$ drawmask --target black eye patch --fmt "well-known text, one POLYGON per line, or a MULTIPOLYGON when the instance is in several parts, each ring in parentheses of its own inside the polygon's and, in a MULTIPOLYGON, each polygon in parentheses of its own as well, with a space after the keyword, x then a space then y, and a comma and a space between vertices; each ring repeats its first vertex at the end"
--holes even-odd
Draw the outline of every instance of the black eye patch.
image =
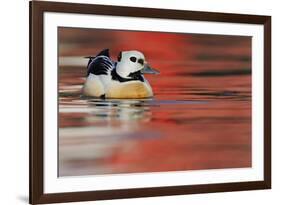
POLYGON ((139 63, 142 65, 144 64, 144 60, 143 59, 139 59, 138 62, 139 63))
POLYGON ((131 58, 130 56, 130 61, 135 62, 137 61, 137 58, 133 56, 131 58))

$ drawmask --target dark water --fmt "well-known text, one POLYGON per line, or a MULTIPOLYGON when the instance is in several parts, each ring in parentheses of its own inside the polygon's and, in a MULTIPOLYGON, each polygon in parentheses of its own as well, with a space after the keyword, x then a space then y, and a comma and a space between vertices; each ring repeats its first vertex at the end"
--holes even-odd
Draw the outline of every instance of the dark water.
POLYGON ((251 37, 245 37, 204 35, 187 35, 139 32, 125 32, 60 28, 59 35, 60 44, 59 91, 59 176, 144 172, 190 170, 228 168, 251 167, 251 37), (146 76, 152 87, 155 95, 153 99, 132 99, 128 100, 108 99, 104 100, 83 97, 80 92, 85 79, 86 63, 81 56, 94 55, 102 48, 111 48, 113 58, 118 55, 119 50, 129 50, 134 49, 142 51, 147 57, 150 64, 160 70, 161 74, 156 76, 146 76))

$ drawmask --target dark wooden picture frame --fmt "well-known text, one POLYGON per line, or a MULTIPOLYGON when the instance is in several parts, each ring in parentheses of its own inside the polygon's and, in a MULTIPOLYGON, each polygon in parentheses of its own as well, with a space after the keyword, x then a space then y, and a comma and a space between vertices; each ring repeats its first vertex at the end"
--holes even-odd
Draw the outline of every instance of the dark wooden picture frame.
POLYGON ((66 3, 31 1, 30 5, 30 108, 30 204, 52 203, 59 202, 70 202, 94 200, 116 199, 127 198, 190 194, 247 190, 262 189, 271 189, 271 17, 267 16, 232 14, 204 12, 155 9, 127 7, 66 3), (258 181, 195 185, 174 186, 164 187, 143 188, 97 191, 63 193, 45 194, 43 189, 44 185, 43 176, 43 114, 43 99, 44 95, 43 88, 43 82, 44 78, 43 69, 43 16, 44 12, 74 13, 134 17, 141 17, 189 20, 217 22, 254 24, 263 25, 264 31, 264 130, 264 181, 258 181))

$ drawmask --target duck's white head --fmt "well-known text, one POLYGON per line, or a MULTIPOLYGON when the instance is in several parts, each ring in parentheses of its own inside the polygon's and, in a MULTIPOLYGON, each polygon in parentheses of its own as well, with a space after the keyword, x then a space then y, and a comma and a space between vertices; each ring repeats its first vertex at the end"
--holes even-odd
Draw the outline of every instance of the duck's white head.
POLYGON ((159 74, 159 71, 158 71, 154 69, 149 66, 145 59, 145 57, 142 52, 136 51, 123 51, 119 53, 118 57, 117 61, 118 60, 116 68, 116 71, 121 77, 126 78, 131 78, 136 74, 143 74, 147 73, 152 74, 159 74))

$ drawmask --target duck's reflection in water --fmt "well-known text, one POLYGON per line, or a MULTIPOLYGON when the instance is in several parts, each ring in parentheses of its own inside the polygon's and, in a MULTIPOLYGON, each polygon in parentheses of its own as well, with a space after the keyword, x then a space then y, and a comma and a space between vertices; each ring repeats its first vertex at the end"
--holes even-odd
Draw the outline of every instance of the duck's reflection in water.
POLYGON ((131 121, 129 122, 138 121, 142 121, 146 122, 150 121, 151 117, 151 113, 149 101, 153 99, 135 100, 99 100, 94 99, 96 100, 88 100, 89 106, 96 109, 91 110, 92 115, 91 120, 98 120, 115 121, 117 120, 121 122, 124 122, 124 126, 128 124, 125 122, 131 121))
POLYGON ((59 174, 61 176, 75 175, 100 174, 112 173, 117 172, 123 169, 122 167, 115 167, 108 163, 112 154, 116 150, 124 152, 129 151, 134 145, 138 141, 143 139, 159 137, 160 135, 159 131, 157 132, 153 132, 138 128, 143 127, 143 123, 148 123, 151 119, 152 114, 150 106, 156 106, 150 104, 152 99, 136 100, 111 100, 89 99, 80 104, 76 102, 77 107, 73 107, 64 106, 60 107, 60 115, 66 114, 68 117, 63 119, 70 119, 70 116, 74 117, 70 121, 80 121, 75 127, 71 126, 61 127, 59 130, 59 143, 60 147, 59 152, 59 159, 60 163, 59 174))

